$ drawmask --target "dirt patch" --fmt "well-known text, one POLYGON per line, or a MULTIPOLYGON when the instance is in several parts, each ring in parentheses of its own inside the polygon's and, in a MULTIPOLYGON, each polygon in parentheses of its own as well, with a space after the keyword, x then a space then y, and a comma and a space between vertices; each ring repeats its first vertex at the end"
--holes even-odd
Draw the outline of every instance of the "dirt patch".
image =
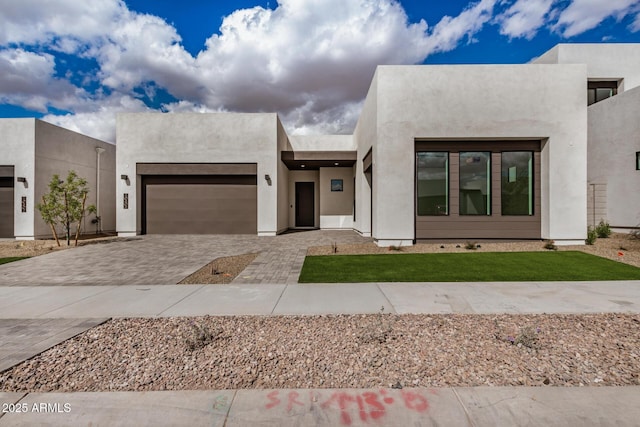
POLYGON ((294 388, 363 388, 386 387, 398 384, 405 387, 498 386, 607 386, 640 385, 640 314, 530 315, 379 315, 300 316, 212 316, 193 318, 150 318, 116 319, 94 328, 0 374, 0 391, 45 392, 239 389, 294 388))
MULTIPOLYGON (((54 239, 43 239, 39 240, 32 240, 18 241, 14 240, 0 241, 0 257, 31 257, 43 255, 50 253, 54 251, 69 249, 75 247, 75 242, 72 238, 70 246, 66 246, 66 241, 63 239, 60 240, 61 247, 57 245, 54 239)), ((91 244, 106 243, 117 241, 126 241, 130 238, 122 238, 112 235, 84 235, 79 238, 78 246, 83 246, 91 244)))
POLYGON ((234 256, 217 258, 194 273, 182 280, 177 284, 228 284, 244 270, 258 255, 257 253, 234 256))
MULTIPOLYGON (((379 247, 373 242, 361 244, 338 244, 334 246, 327 246, 309 247, 307 255, 335 255, 398 253, 448 253, 471 252, 466 246, 466 242, 442 243, 419 243, 412 246, 396 248, 389 248, 379 247)), ((640 268, 640 239, 634 238, 628 234, 614 233, 608 238, 598 238, 594 245, 582 245, 560 246, 556 249, 562 251, 579 251, 626 263, 640 268)), ((480 246, 472 251, 481 252, 511 252, 534 251, 549 251, 544 247, 547 242, 539 241, 520 241, 518 242, 473 242, 480 246)))

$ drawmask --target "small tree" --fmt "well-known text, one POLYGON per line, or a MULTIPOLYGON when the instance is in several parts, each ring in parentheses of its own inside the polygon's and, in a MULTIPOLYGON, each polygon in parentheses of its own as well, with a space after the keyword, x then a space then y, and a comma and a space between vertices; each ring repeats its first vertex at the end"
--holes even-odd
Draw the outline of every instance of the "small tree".
POLYGON ((65 181, 61 180, 57 174, 53 175, 51 182, 49 184, 49 193, 43 195, 42 202, 36 206, 45 222, 49 224, 57 244, 59 247, 60 244, 55 227, 59 224, 63 225, 65 230, 67 245, 70 246, 71 234, 71 226, 77 222, 75 233, 75 246, 77 246, 79 234, 83 219, 86 213, 95 213, 96 209, 94 205, 86 206, 86 199, 89 191, 86 180, 78 176, 75 171, 70 171, 65 181))

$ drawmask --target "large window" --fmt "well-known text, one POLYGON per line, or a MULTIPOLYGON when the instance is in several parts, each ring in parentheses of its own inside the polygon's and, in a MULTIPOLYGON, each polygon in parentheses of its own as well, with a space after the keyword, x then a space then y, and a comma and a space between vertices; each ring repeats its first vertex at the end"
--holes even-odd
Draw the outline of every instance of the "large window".
POLYGON ((533 215, 533 152, 524 151, 517 152, 503 152, 501 159, 501 203, 502 215, 533 215))
POLYGON ((459 181, 459 211, 460 215, 491 215, 491 152, 460 152, 459 181))
POLYGON ((448 215, 449 167, 449 154, 446 152, 418 152, 416 161, 417 167, 417 214, 422 216, 427 215, 448 215))

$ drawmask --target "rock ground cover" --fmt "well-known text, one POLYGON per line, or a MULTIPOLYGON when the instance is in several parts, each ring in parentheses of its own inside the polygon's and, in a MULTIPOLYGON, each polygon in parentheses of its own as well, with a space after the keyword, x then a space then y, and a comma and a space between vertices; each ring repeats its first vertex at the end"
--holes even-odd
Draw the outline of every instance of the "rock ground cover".
POLYGON ((234 278, 238 276, 250 263, 254 261, 258 253, 235 256, 216 258, 211 262, 179 282, 179 284, 227 284, 232 282, 234 278))
POLYGON ((94 328, 0 374, 0 390, 38 392, 237 389, 252 388, 335 388, 476 386, 483 385, 573 386, 640 385, 640 314, 535 315, 380 315, 299 316, 255 316, 148 319, 116 319, 94 328))

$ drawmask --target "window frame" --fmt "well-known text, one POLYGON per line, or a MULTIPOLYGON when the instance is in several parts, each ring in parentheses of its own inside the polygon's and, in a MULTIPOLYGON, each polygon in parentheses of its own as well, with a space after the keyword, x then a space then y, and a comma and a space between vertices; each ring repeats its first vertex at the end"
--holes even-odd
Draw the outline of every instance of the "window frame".
POLYGON ((421 150, 415 152, 415 183, 416 187, 415 196, 415 215, 422 217, 435 217, 450 216, 450 205, 451 193, 450 189, 451 185, 451 172, 450 168, 451 154, 449 151, 439 150, 421 150), (418 190, 419 184, 418 174, 419 164, 418 159, 420 153, 442 153, 446 155, 445 172, 445 178, 446 182, 445 187, 445 213, 439 214, 419 214, 418 190))
POLYGON ((493 170, 492 157, 494 152, 491 150, 487 151, 481 150, 459 150, 458 155, 458 216, 489 217, 493 216, 493 211, 492 207, 493 203, 493 178, 492 174, 493 170), (461 180, 462 155, 465 153, 479 153, 488 154, 487 173, 487 198, 486 205, 487 213, 479 213, 475 214, 471 213, 462 213, 462 201, 461 193, 462 189, 461 180))
POLYGON ((501 170, 500 173, 500 198, 501 216, 516 216, 520 217, 529 216, 536 216, 535 207, 535 159, 535 151, 529 150, 501 150, 500 155, 501 170), (531 166, 529 187, 529 202, 531 206, 530 213, 524 214, 505 214, 503 210, 503 182, 502 178, 503 156, 504 153, 529 153, 531 156, 531 166))

